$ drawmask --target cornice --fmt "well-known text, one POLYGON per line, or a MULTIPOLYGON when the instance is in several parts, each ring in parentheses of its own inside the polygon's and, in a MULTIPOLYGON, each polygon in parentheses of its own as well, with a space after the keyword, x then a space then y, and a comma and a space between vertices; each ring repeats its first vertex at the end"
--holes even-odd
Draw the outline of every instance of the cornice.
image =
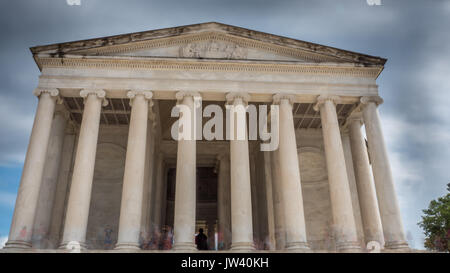
POLYGON ((75 68, 98 69, 112 68, 115 69, 127 69, 138 70, 142 69, 163 70, 182 70, 205 71, 245 72, 293 73, 312 74, 317 74, 337 76, 346 76, 370 78, 376 79, 380 71, 381 67, 362 67, 327 65, 320 64, 316 65, 312 64, 296 64, 254 63, 246 63, 229 61, 227 62, 201 61, 187 61, 160 59, 127 59, 85 58, 58 58, 44 57, 37 59, 39 66, 43 68, 75 68))
POLYGON ((304 41, 263 32, 230 25, 214 22, 209 22, 199 24, 180 26, 162 29, 158 29, 132 33, 69 42, 38 46, 30 48, 34 56, 39 53, 46 52, 60 56, 72 52, 109 47, 110 48, 121 45, 128 45, 134 43, 157 40, 168 38, 183 38, 192 35, 198 35, 202 33, 220 33, 223 35, 233 36, 239 38, 245 38, 269 44, 273 44, 287 48, 291 48, 326 56, 368 65, 385 65, 386 59, 340 49, 304 41))

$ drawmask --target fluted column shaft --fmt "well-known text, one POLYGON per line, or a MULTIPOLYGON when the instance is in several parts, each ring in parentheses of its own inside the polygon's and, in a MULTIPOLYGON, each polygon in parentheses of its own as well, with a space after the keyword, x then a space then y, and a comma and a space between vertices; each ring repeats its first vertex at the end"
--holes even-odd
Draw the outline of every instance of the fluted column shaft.
POLYGON ((349 131, 350 143, 356 180, 356 183, 361 211, 366 245, 369 241, 375 241, 379 242, 381 246, 384 244, 383 234, 380 215, 377 201, 375 188, 370 168, 368 156, 364 138, 362 137, 361 128, 362 121, 360 118, 352 117, 349 121, 349 131))
POLYGON ((92 187, 98 138, 102 102, 105 102, 105 91, 101 90, 82 90, 79 95, 85 99, 85 103, 79 136, 69 197, 68 202, 62 243, 62 247, 72 241, 77 242, 84 247, 86 236, 92 187))
POLYGON ((235 136, 230 139, 231 182, 231 213, 232 235, 232 242, 231 249, 239 251, 248 251, 254 250, 253 236, 252 215, 251 187, 250 178, 249 151, 248 142, 247 125, 245 111, 245 105, 249 98, 248 94, 234 93, 228 93, 227 100, 232 106, 231 118, 234 119, 234 132, 230 132, 235 136), (241 135, 237 131, 245 132, 241 135), (243 135, 243 139, 240 137, 243 135))
POLYGON ((264 171, 265 185, 264 185, 266 196, 267 218, 267 232, 268 232, 265 242, 266 240, 267 250, 276 250, 276 243, 275 224, 273 191, 273 183, 271 161, 272 163, 271 154, 269 151, 264 151, 264 171))
POLYGON ((59 90, 46 90, 36 89, 35 93, 39 98, 39 100, 25 160, 14 212, 8 240, 6 244, 5 248, 30 248, 31 244, 32 232, 42 179, 53 118, 56 102, 56 98, 59 94, 59 90))
POLYGON ((403 226, 396 194, 390 165, 384 140, 377 108, 378 104, 382 103, 381 97, 364 97, 360 100, 363 104, 363 117, 368 141, 369 153, 372 163, 372 168, 382 224, 385 243, 385 248, 397 249, 408 248, 404 233, 403 226))
POLYGON ((215 250, 215 222, 216 220, 212 218, 211 218, 207 220, 207 230, 208 228, 207 236, 207 240, 208 250, 215 250))
POLYGON ((277 150, 273 151, 271 157, 272 184, 273 190, 274 214, 275 237, 276 241, 276 249, 281 250, 285 248, 286 244, 286 236, 284 216, 284 212, 281 191, 281 186, 280 179, 281 175, 280 171, 279 152, 278 148, 277 150))
POLYGON ((279 94, 274 96, 274 103, 279 104, 279 131, 280 135, 279 148, 280 176, 280 180, 276 182, 280 187, 283 206, 284 219, 285 223, 286 241, 285 249, 295 251, 308 249, 307 242, 301 183, 296 140, 292 109, 293 97, 288 95, 281 95, 279 94))
POLYGON ((55 191, 55 198, 53 202, 53 207, 51 215, 51 224, 49 234, 49 242, 48 247, 53 249, 59 247, 60 239, 62 235, 61 232, 63 227, 66 199, 68 195, 68 190, 73 157, 74 153, 75 141, 76 137, 72 126, 70 126, 66 132, 64 139, 64 143, 62 153, 61 162, 59 168, 58 178, 57 185, 55 191))
POLYGON ((218 223, 219 245, 220 250, 224 249, 225 250, 230 248, 231 240, 231 223, 230 182, 230 159, 228 155, 221 155, 218 160, 219 160, 219 169, 218 180, 217 195, 218 223))
POLYGON ((39 200, 36 209, 36 213, 32 238, 33 244, 33 248, 47 248, 49 240, 50 227, 55 196, 61 162, 63 147, 68 116, 68 112, 62 109, 58 109, 55 113, 53 119, 50 140, 51 145, 48 146, 46 160, 39 197, 39 200))
POLYGON ((153 216, 152 231, 160 231, 161 229, 162 216, 163 204, 163 198, 164 194, 163 193, 165 186, 166 181, 164 179, 164 155, 160 152, 157 156, 156 171, 155 192, 154 196, 154 200, 151 201, 154 206, 153 210, 152 208, 153 216))
MULTIPOLYGON (((189 124, 184 124, 184 126, 190 126, 190 134, 189 139, 179 139, 178 143, 177 159, 176 176, 175 202, 174 221, 174 243, 173 250, 192 251, 196 249, 194 242, 196 207, 196 141, 194 137, 194 117, 195 113, 194 96, 198 96, 198 94, 192 93, 178 92, 177 97, 180 104, 190 111, 180 114, 190 114, 189 124)), ((189 129, 183 127, 183 131, 189 129)))
POLYGON ((116 249, 139 249, 139 243, 141 226, 144 188, 144 179, 146 151, 149 101, 152 97, 152 92, 140 92, 130 91, 127 95, 131 100, 132 109, 131 114, 125 165, 121 205, 118 235, 118 241, 116 245, 116 249))
POLYGON ((349 182, 346 168, 343 148, 335 104, 340 99, 337 97, 319 96, 317 105, 315 106, 315 110, 320 110, 325 151, 330 191, 330 195, 333 218, 333 224, 337 250, 347 252, 358 251, 360 248, 357 235, 355 220, 353 214, 353 209, 351 201, 351 196, 349 182))

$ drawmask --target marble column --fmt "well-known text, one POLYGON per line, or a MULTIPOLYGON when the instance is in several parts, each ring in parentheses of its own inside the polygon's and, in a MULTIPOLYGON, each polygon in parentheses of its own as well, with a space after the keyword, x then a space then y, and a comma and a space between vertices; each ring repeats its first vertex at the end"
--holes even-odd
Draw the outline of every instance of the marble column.
POLYGON ((97 146, 100 121, 101 107, 107 105, 105 98, 105 91, 93 89, 85 89, 80 92, 80 96, 84 98, 85 102, 83 114, 78 141, 76 154, 68 202, 67 206, 65 223, 61 248, 63 248, 70 242, 78 242, 84 249, 86 236, 93 179, 97 146))
POLYGON ((152 200, 153 207, 152 212, 153 221, 152 226, 152 231, 157 232, 161 232, 162 224, 163 197, 164 187, 166 181, 164 181, 164 169, 165 171, 164 162, 164 154, 160 152, 157 154, 156 171, 156 178, 154 200, 152 200))
MULTIPOLYGON (((252 212, 253 234, 254 242, 258 242, 258 245, 261 240, 260 235, 260 231, 259 210, 260 206, 258 204, 259 200, 258 199, 257 185, 256 170, 256 156, 254 155, 253 148, 251 145, 249 148, 250 177, 251 193, 252 212)), ((255 247, 256 249, 256 244, 255 247)), ((259 244, 258 247, 259 249, 259 244)))
POLYGON ((279 153, 279 148, 271 153, 271 164, 272 180, 273 196, 274 218, 275 233, 276 247, 277 250, 281 250, 285 249, 286 241, 286 236, 284 216, 284 211, 282 199, 280 178, 281 176, 280 170, 279 153))
POLYGON ((377 96, 371 97, 362 97, 361 102, 363 106, 363 116, 368 142, 369 153, 371 161, 381 219, 385 243, 385 248, 394 249, 407 249, 408 245, 406 241, 401 217, 391 170, 380 122, 377 106, 383 102, 381 98, 377 96))
POLYGON ((354 169, 356 178, 356 183, 362 218, 365 241, 366 244, 371 241, 376 241, 380 243, 380 246, 383 246, 384 242, 380 215, 377 200, 376 193, 369 162, 365 141, 361 132, 362 119, 360 111, 359 112, 349 117, 348 120, 350 143, 354 169))
POLYGON ((32 238, 33 248, 39 248, 43 249, 48 247, 49 243, 50 223, 51 225, 52 212, 58 179, 58 175, 60 168, 65 134, 65 130, 69 116, 69 114, 62 105, 58 105, 53 119, 49 145, 47 151, 47 153, 39 196, 39 200, 36 209, 36 213, 32 238))
POLYGON ((218 158, 219 167, 217 193, 218 225, 219 243, 218 241, 219 250, 226 250, 230 248, 231 244, 231 216, 230 175, 230 159, 228 154, 221 154, 218 158))
MULTIPOLYGON (((153 195, 154 191, 155 173, 155 155, 156 122, 151 113, 147 124, 146 150, 144 175, 143 204, 142 208, 141 227, 141 241, 145 242, 151 239, 151 230, 152 208, 153 195)), ((151 101, 149 105, 149 112, 153 112, 150 110, 153 106, 153 101, 151 101)))
POLYGON ((76 135, 74 127, 72 123, 68 127, 67 125, 63 148, 62 155, 58 177, 57 185, 55 191, 55 199, 53 203, 52 215, 51 220, 51 225, 49 235, 50 241, 48 247, 52 249, 58 248, 60 241, 63 225, 65 209, 65 205, 67 200, 68 195, 68 191, 71 169, 73 162, 75 150, 75 146, 76 135))
POLYGON ((264 164, 265 182, 267 214, 268 238, 266 241, 269 250, 276 250, 275 224, 274 208, 273 191, 273 181, 272 177, 271 158, 271 153, 267 150, 264 154, 264 164))
MULTIPOLYGON (((187 139, 180 138, 178 141, 177 162, 176 173, 175 201, 174 220, 174 241, 173 250, 195 251, 196 247, 194 243, 196 212, 196 145, 194 124, 195 114, 194 97, 199 97, 199 93, 189 92, 179 92, 175 95, 179 103, 188 111, 182 112, 183 108, 180 114, 190 115, 190 118, 186 119, 190 122, 183 124, 190 127, 190 134, 183 134, 187 139)), ((188 129, 183 127, 183 131, 188 129)))
POLYGON ((273 102, 279 105, 279 152, 280 178, 277 182, 280 188, 281 198, 281 202, 283 202, 283 209, 286 240, 285 249, 292 251, 304 251, 309 249, 307 244, 306 229, 301 184, 298 156, 292 109, 294 95, 277 94, 273 96, 273 102))
POLYGON ((208 219, 207 222, 207 227, 208 231, 207 234, 207 238, 208 250, 215 250, 215 219, 208 219))
POLYGON ((231 213, 232 235, 232 242, 231 249, 238 251, 254 251, 252 217, 252 209, 250 176, 249 153, 247 127, 245 107, 250 97, 247 93, 227 93, 226 98, 231 110, 231 117, 234 121, 234 130, 231 132, 232 136, 230 141, 231 183, 231 213), (242 132, 239 135, 238 131, 242 132))
POLYGON ((8 239, 5 248, 17 248, 22 249, 31 247, 32 230, 35 218, 35 214, 39 196, 48 145, 56 103, 59 93, 58 89, 37 89, 33 92, 39 99, 29 143, 26 155, 21 179, 8 239))
POLYGON ((333 218, 333 227, 337 250, 343 252, 355 252, 360 251, 360 246, 358 240, 355 220, 354 217, 350 189, 346 167, 343 148, 339 126, 336 110, 336 105, 339 101, 339 97, 333 96, 320 95, 314 108, 316 111, 320 111, 326 159, 330 191, 330 195, 333 218))
MULTIPOLYGON (((169 229, 173 230, 173 226, 169 226, 166 224, 168 224, 167 215, 168 215, 167 210, 168 202, 167 198, 168 178, 168 173, 169 169, 168 166, 164 165, 163 172, 163 187, 161 199, 161 225, 163 229, 169 229)), ((173 225, 173 221, 172 224, 173 225)))
POLYGON ((146 153, 147 132, 149 101, 152 97, 153 93, 148 91, 131 91, 126 94, 131 99, 130 103, 132 107, 131 114, 125 165, 120 214, 118 236, 118 241, 116 245, 116 249, 140 249, 139 243, 141 227, 143 200, 145 163, 146 153))

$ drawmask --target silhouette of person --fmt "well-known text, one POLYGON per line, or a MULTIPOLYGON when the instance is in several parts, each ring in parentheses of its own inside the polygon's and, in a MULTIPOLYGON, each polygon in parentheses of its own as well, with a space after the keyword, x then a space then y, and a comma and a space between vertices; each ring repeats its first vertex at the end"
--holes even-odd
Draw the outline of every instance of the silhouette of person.
POLYGON ((197 245, 197 249, 200 250, 208 250, 207 240, 207 236, 203 233, 203 229, 201 228, 200 228, 198 233, 195 238, 195 244, 197 245))

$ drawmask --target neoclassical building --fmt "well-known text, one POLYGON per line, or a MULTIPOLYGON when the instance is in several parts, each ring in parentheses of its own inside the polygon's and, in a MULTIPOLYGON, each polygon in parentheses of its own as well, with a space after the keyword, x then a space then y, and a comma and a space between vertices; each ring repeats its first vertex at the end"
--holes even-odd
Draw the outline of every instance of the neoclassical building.
POLYGON ((238 251, 270 250, 310 252, 365 252, 370 245, 381 246, 382 251, 408 251, 377 106, 382 103, 376 81, 383 69, 386 59, 214 22, 49 45, 32 47, 31 52, 41 72, 35 94, 39 100, 24 166, 6 250, 15 250, 66 249, 67 245, 79 244, 83 251, 159 251, 164 250, 195 251, 194 236, 201 226, 206 232, 210 249, 238 251), (202 105, 279 105, 279 148, 274 151, 260 151, 261 140, 173 140, 171 133, 172 124, 178 119, 170 115, 174 105, 182 105, 194 110, 195 98, 201 98, 202 105))

